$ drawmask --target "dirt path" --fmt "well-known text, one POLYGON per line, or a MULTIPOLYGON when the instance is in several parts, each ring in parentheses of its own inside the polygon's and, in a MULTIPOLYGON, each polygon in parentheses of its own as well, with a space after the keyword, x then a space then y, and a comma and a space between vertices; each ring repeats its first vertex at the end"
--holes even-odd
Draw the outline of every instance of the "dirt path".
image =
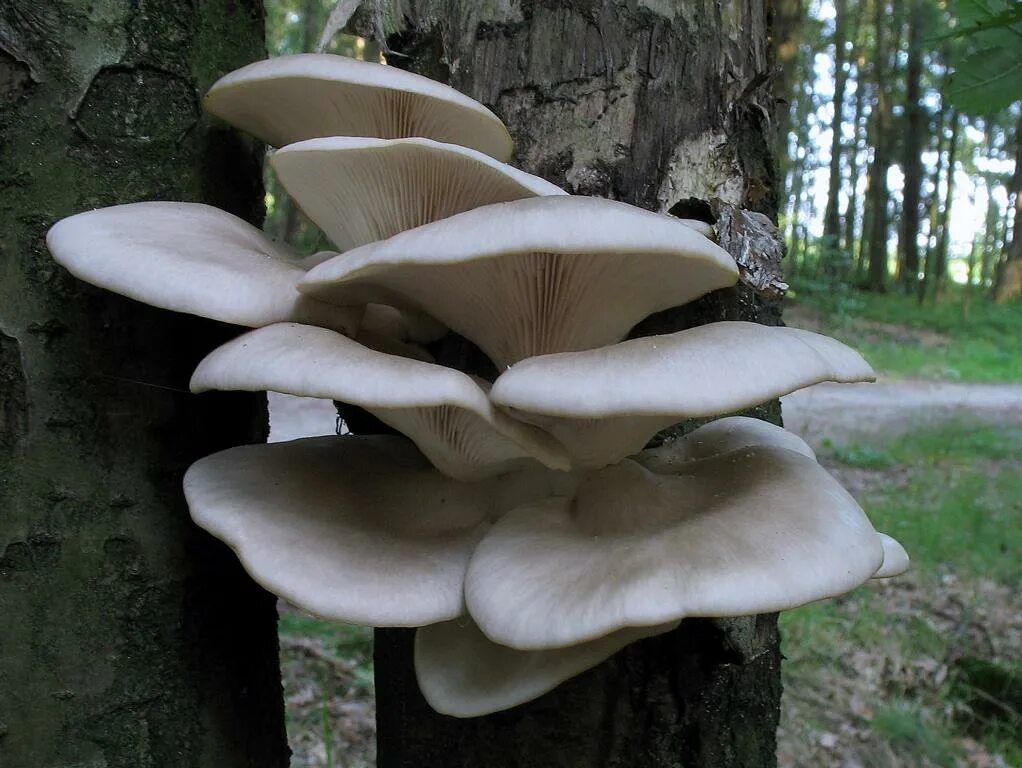
POLYGON ((959 419, 991 423, 1022 422, 1022 384, 983 384, 890 379, 871 384, 820 384, 781 398, 785 426, 817 447, 825 440, 840 443, 850 439, 879 434, 900 434, 919 427, 959 419))

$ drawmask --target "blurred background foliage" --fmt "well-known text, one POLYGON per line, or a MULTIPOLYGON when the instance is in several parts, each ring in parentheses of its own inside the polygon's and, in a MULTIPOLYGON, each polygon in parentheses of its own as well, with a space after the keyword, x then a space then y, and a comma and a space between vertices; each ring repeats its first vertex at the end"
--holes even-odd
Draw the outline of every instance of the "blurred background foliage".
MULTIPOLYGON (((783 186, 781 226, 788 248, 786 271, 792 287, 785 313, 787 323, 831 334, 860 349, 884 378, 904 386, 906 421, 838 439, 821 440, 814 429, 803 435, 819 449, 821 461, 856 495, 878 527, 899 537, 914 558, 912 573, 783 615, 786 690, 778 754, 781 766, 833 768, 920 766, 1022 767, 1022 452, 1022 413, 1005 413, 983 422, 959 410, 951 422, 946 414, 911 408, 913 387, 986 385, 1022 387, 1022 3, 1005 0, 776 0, 774 40, 779 65, 776 157, 783 186)), ((294 766, 366 767, 375 763, 371 630, 316 620, 282 603, 281 643, 294 766)), ((334 8, 334 0, 267 0, 267 41, 270 55, 313 51, 334 8)), ((330 246, 267 172, 267 231, 308 253, 330 246)), ((324 50, 366 60, 383 60, 375 41, 341 32, 333 36, 324 50)), ((871 413, 852 414, 869 425, 871 413)))

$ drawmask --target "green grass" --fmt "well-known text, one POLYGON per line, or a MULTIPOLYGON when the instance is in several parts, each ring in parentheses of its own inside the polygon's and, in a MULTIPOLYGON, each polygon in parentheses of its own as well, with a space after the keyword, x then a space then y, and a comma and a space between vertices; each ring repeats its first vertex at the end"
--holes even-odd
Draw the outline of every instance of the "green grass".
MULTIPOLYGON (((991 580, 1015 589, 1022 583, 1022 425, 976 426, 965 423, 952 423, 880 442, 825 446, 820 453, 825 464, 876 472, 877 485, 858 496, 877 529, 891 533, 905 545, 914 563, 909 578, 919 585, 916 602, 906 603, 871 585, 837 600, 824 601, 782 614, 786 684, 793 690, 813 690, 825 685, 830 675, 857 675, 852 657, 863 650, 900 662, 922 659, 951 664, 949 680, 934 685, 932 672, 897 685, 876 703, 868 728, 906 765, 950 766, 964 764, 956 746, 966 727, 955 713, 961 701, 954 691, 954 660, 962 653, 980 653, 975 648, 964 648, 961 633, 951 632, 928 609, 944 609, 941 594, 965 604, 964 615, 970 616, 981 580, 991 580), (897 615, 890 615, 892 603, 899 607, 897 615)), ((1022 765, 1022 745, 1015 730, 995 722, 977 732, 973 721, 968 732, 1014 765, 1022 765)), ((826 731, 826 711, 810 712, 805 716, 822 718, 812 726, 826 731)), ((1013 614, 1013 591, 1004 610, 1013 614)))
POLYGON ((883 488, 865 498, 867 510, 876 527, 897 537, 909 550, 917 567, 927 572, 941 566, 952 566, 959 574, 992 578, 1003 581, 1022 580, 1022 427, 979 427, 959 422, 954 422, 887 440, 883 446, 855 443, 824 448, 824 458, 846 466, 879 470, 904 469, 891 475, 895 486, 883 488))
POLYGON ((956 285, 940 302, 929 301, 921 306, 914 297, 895 292, 880 294, 857 291, 849 287, 797 281, 789 293, 789 298, 818 312, 825 332, 856 347, 878 371, 901 376, 932 379, 989 382, 1022 382, 1022 342, 1018 338, 1022 325, 1022 301, 998 305, 977 294, 973 295, 956 285))
POLYGON ((372 628, 325 620, 297 613, 281 613, 277 630, 282 637, 309 638, 316 638, 324 642, 325 648, 338 658, 351 664, 355 674, 354 684, 365 690, 372 690, 374 678, 373 655, 373 639, 372 628))

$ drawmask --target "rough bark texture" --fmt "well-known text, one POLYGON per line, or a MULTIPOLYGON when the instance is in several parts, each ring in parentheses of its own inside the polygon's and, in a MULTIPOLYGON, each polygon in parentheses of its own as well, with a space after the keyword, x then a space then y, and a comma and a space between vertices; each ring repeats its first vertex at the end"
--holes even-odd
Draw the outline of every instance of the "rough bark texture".
POLYGON ((186 391, 189 372, 202 355, 236 329, 156 310, 84 285, 54 263, 45 248, 45 232, 55 220, 89 208, 141 199, 204 200, 254 220, 261 216, 258 152, 225 129, 201 119, 200 95, 219 74, 263 56, 261 4, 220 0, 56 0, 0 5, 0 385, 0 764, 6 768, 213 768, 285 766, 288 760, 277 663, 274 598, 251 584, 230 552, 189 523, 180 481, 188 463, 216 448, 263 439, 265 404, 250 396, 193 397, 186 391))
MULTIPOLYGON (((731 247, 740 253, 751 238, 764 238, 762 222, 725 206, 729 204, 776 216, 767 8, 762 4, 645 0, 636 4, 610 0, 555 0, 481 3, 449 1, 407 8, 407 29, 390 40, 391 47, 411 57, 394 62, 448 82, 491 107, 507 123, 517 146, 513 163, 577 193, 614 198, 647 208, 696 218, 726 214, 731 247)), ((637 644, 537 701, 491 717, 460 721, 432 713, 417 690, 411 664, 411 631, 378 630, 376 649, 379 765, 383 768, 452 768, 474 766, 530 768, 773 766, 780 692, 778 639, 775 616, 732 620, 687 620, 678 631, 637 644)), ((779 307, 769 293, 778 289, 779 278, 769 262, 746 269, 745 274, 771 288, 763 294, 745 285, 648 319, 635 333, 654 333, 725 318, 779 322, 779 307)), ((760 412, 778 419, 776 403, 760 412)))

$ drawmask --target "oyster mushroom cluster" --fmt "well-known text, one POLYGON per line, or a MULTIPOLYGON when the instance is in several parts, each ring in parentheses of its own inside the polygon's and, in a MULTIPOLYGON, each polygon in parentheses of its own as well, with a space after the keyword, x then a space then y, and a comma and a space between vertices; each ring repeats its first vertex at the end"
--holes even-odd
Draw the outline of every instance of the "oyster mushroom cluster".
POLYGON ((406 436, 332 436, 234 448, 200 460, 186 473, 184 490, 195 521, 231 546, 254 578, 269 589, 321 617, 380 627, 418 627, 414 661, 422 691, 435 710, 457 716, 478 716, 529 701, 637 639, 669 630, 686 616, 736 616, 785 609, 837 594, 908 568, 907 556, 897 542, 876 532, 852 497, 819 465, 806 443, 780 428, 744 417, 721 417, 664 448, 642 451, 655 432, 684 419, 730 414, 819 381, 870 381, 873 372, 857 353, 834 340, 801 330, 723 321, 671 334, 621 341, 642 318, 737 282, 735 260, 712 241, 710 228, 603 199, 569 196, 556 186, 507 165, 512 146, 506 127, 482 105, 439 83, 393 68, 330 55, 298 55, 251 64, 217 81, 205 100, 207 110, 276 147, 270 162, 290 194, 339 249, 304 258, 228 213, 195 203, 143 202, 82 213, 55 224, 47 240, 54 257, 79 278, 149 304, 255 328, 212 352, 193 373, 192 390, 269 390, 359 405, 406 436), (434 363, 422 345, 451 328, 488 354, 499 374, 492 383, 434 363))

